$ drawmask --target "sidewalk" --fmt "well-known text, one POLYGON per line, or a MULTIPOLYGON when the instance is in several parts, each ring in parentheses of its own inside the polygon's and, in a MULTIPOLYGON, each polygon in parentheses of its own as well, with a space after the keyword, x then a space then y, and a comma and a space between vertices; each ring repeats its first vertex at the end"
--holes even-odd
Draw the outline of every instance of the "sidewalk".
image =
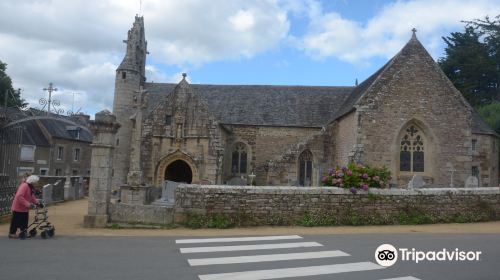
MULTIPOLYGON (((67 202, 51 206, 49 206, 49 220, 56 228, 56 236, 192 236, 253 235, 276 235, 291 234, 308 235, 319 234, 323 235, 334 234, 373 234, 396 233, 452 233, 456 234, 467 233, 500 233, 500 221, 480 223, 460 224, 411 225, 409 226, 361 226, 357 227, 351 226, 327 227, 259 227, 224 229, 199 229, 195 230, 183 228, 167 229, 93 229, 83 228, 83 217, 87 211, 87 199, 67 202)), ((0 225, 0 231, 7 235, 10 224, 6 223, 0 225)), ((32 213, 29 217, 33 217, 32 213)))

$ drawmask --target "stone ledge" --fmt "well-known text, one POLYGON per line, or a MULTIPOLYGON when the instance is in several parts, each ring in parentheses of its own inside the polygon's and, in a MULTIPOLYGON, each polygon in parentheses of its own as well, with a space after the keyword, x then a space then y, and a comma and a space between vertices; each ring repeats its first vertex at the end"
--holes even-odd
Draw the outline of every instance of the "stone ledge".
MULTIPOLYGON (((177 191, 190 190, 194 189, 199 192, 219 194, 230 193, 263 194, 352 194, 348 189, 333 187, 307 187, 277 186, 237 186, 215 185, 192 185, 180 184, 177 191)), ((413 190, 403 189, 377 189, 373 188, 368 191, 357 191, 360 195, 370 193, 380 195, 402 195, 406 196, 411 195, 436 195, 457 194, 475 194, 479 195, 500 194, 500 187, 484 187, 482 188, 425 188, 413 190)))

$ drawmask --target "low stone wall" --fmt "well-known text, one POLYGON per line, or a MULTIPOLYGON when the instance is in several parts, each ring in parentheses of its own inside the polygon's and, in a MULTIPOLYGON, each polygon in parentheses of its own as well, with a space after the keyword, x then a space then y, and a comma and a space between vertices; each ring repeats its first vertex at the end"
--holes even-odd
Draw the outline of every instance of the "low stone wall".
POLYGON ((112 223, 118 223, 122 222, 127 223, 152 224, 162 224, 167 225, 173 223, 174 209, 173 207, 169 207, 152 205, 137 205, 122 203, 111 203, 109 209, 109 218, 112 223))
POLYGON ((394 189, 372 189, 368 192, 361 191, 354 195, 345 189, 325 187, 288 187, 234 186, 194 185, 180 185, 177 189, 175 195, 175 222, 186 222, 192 214, 205 217, 223 216, 228 218, 236 225, 283 225, 298 224, 302 225, 381 224, 399 224, 449 222, 468 222, 500 219, 500 188, 476 188, 472 189, 456 188, 444 188, 412 190, 394 189))

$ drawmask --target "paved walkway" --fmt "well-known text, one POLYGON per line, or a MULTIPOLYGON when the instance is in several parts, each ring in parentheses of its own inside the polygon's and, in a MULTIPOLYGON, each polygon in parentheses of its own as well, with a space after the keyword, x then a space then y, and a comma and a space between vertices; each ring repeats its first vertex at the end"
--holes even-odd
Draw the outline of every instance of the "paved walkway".
MULTIPOLYGON (((183 228, 167 229, 93 229, 83 228, 83 217, 87 211, 87 198, 82 200, 67 202, 49 206, 49 221, 56 226, 56 235, 61 236, 175 236, 208 236, 237 235, 282 235, 297 234, 304 235, 319 234, 323 235, 332 234, 373 234, 379 233, 383 234, 394 233, 500 233, 500 221, 493 222, 466 224, 446 224, 424 225, 398 226, 365 226, 311 227, 258 227, 226 229, 222 230, 216 229, 199 229, 195 230, 183 228)), ((9 225, 8 223, 0 224, 0 232, 7 234, 9 225)))

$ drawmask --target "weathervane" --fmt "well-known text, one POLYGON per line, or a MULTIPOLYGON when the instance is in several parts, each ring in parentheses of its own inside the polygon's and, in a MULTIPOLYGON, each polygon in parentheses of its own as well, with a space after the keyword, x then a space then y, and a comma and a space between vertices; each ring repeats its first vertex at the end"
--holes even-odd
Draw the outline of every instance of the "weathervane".
POLYGON ((51 105, 52 105, 54 109, 53 108, 54 113, 59 114, 63 114, 65 110, 58 108, 60 109, 55 108, 61 105, 60 104, 59 100, 52 100, 52 92, 54 92, 58 90, 57 88, 53 87, 53 83, 51 81, 48 88, 43 88, 44 91, 48 91, 49 92, 49 96, 48 100, 44 98, 39 99, 39 104, 43 106, 41 111, 43 111, 46 105, 48 105, 47 114, 48 116, 51 112, 51 105))

